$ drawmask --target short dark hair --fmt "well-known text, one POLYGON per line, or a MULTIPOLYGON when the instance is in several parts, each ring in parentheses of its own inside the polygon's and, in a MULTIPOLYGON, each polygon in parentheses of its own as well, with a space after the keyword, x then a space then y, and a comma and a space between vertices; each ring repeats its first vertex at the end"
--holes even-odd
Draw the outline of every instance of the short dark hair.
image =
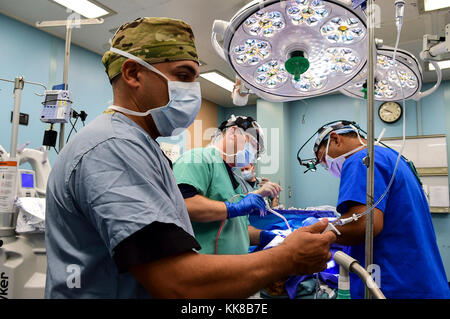
MULTIPOLYGON (((358 134, 354 131, 349 131, 351 132, 341 133, 343 134, 336 133, 339 135, 352 138, 357 138, 358 136, 358 134)), ((322 141, 317 149, 317 151, 328 141, 329 137, 326 139, 322 140, 322 141)), ((333 131, 329 133, 330 135, 335 131, 333 131)))
POLYGON ((118 81, 121 77, 121 74, 123 73, 120 73, 118 74, 111 79, 109 80, 111 85, 114 86, 118 81))

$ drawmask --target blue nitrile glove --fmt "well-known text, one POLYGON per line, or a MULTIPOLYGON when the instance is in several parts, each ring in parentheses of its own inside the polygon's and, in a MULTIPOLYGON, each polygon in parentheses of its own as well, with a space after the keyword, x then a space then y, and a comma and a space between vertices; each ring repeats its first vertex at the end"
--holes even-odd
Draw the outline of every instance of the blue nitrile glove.
POLYGON ((265 203, 264 199, 261 195, 250 193, 247 195, 237 203, 225 202, 227 209, 227 214, 228 214, 227 218, 233 218, 238 216, 242 216, 252 214, 260 214, 261 212, 265 212, 266 203, 265 203))

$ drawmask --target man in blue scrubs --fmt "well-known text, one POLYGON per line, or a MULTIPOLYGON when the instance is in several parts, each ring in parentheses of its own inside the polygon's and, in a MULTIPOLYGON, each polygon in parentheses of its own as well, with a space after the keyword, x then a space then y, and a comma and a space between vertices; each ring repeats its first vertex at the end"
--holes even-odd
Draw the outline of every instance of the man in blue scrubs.
MULTIPOLYGON (((374 242, 373 263, 380 267, 380 287, 387 298, 411 298, 415 299, 436 298, 449 298, 450 294, 447 279, 437 244, 428 203, 420 183, 407 162, 401 157, 394 181, 388 193, 374 209, 374 242)), ((366 211, 366 192, 367 168, 362 160, 367 156, 366 141, 360 137, 358 130, 353 126, 335 124, 320 129, 316 141, 314 151, 319 162, 324 165, 329 172, 340 179, 340 184, 337 210, 345 218, 366 211)), ((374 203, 376 203, 387 187, 393 174, 398 155, 395 150, 375 145, 374 203)), ((361 265, 365 265, 365 227, 366 221, 365 216, 338 229, 343 235, 338 237, 338 243, 352 245, 351 254, 361 265)), ((351 298, 364 298, 364 286, 361 280, 355 276, 351 280, 351 298)))

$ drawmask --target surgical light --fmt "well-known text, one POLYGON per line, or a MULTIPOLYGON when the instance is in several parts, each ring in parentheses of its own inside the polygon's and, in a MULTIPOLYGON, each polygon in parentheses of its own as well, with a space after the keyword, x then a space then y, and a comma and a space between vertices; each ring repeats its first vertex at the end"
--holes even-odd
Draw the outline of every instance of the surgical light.
POLYGON ((215 71, 210 71, 212 72, 201 73, 200 76, 201 77, 225 89, 231 92, 233 91, 234 83, 230 80, 222 75, 215 71))
MULTIPOLYGON (((422 78, 422 71, 418 60, 410 53, 404 50, 398 49, 396 59, 398 77, 393 59, 393 55, 394 49, 386 46, 380 46, 377 50, 377 57, 375 73, 375 100, 382 101, 397 101, 403 99, 401 87, 402 87, 405 99, 415 98, 421 96, 422 78)), ((342 93, 351 97, 366 98, 366 92, 367 70, 363 69, 361 73, 351 81, 348 85, 341 89, 342 93)))
POLYGON ((110 13, 110 12, 90 1, 86 0, 75 0, 77 1, 69 0, 52 0, 55 2, 87 18, 98 18, 106 15, 110 13))
POLYGON ((347 1, 335 0, 290 0, 286 1, 274 0, 254 0, 241 9, 229 22, 216 20, 213 27, 212 44, 217 53, 230 65, 237 75, 252 92, 269 101, 277 102, 297 100, 333 92, 345 85, 363 69, 366 63, 366 43, 367 31, 364 13, 358 8, 353 10, 347 1))

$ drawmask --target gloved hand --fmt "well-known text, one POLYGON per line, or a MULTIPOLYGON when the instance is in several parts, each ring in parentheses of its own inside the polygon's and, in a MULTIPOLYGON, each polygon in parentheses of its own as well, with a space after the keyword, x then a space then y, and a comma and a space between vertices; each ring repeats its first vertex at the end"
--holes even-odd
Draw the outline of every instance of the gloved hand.
POLYGON ((273 198, 277 196, 282 190, 281 186, 275 183, 271 182, 266 182, 257 190, 253 192, 264 197, 269 197, 273 198))
POLYGON ((266 208, 266 204, 263 197, 261 195, 250 193, 247 195, 237 203, 225 202, 227 209, 227 214, 228 214, 227 218, 233 218, 238 216, 242 216, 252 214, 260 214, 261 212, 265 212, 266 208))

